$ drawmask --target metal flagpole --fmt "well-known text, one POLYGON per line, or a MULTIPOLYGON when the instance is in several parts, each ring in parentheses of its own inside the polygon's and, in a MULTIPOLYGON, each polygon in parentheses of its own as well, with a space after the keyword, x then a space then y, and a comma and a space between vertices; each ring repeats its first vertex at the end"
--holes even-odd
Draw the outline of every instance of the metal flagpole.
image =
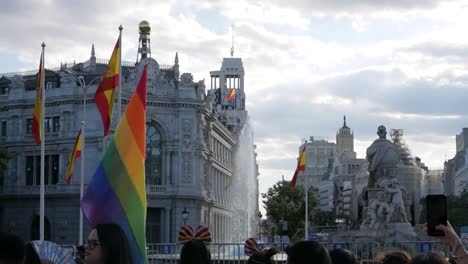
POLYGON ((41 120, 39 121, 41 125, 41 161, 40 170, 41 168, 40 175, 40 236, 39 240, 44 241, 44 226, 45 208, 44 203, 45 205, 45 185, 44 187, 45 181, 45 139, 44 126, 45 104, 45 60, 44 62, 45 57, 44 53, 46 44, 42 42, 42 65, 41 72, 39 73, 41 80, 40 86, 41 94, 41 120))
POLYGON ((119 67, 118 86, 118 110, 118 119, 117 124, 120 121, 122 112, 122 86, 121 79, 122 71, 122 67, 121 63, 122 59, 121 55, 122 53, 122 32, 123 28, 121 24, 118 29, 119 29, 119 46, 120 44, 119 51, 119 67))
POLYGON ((305 229, 304 227, 305 233, 305 240, 308 240, 308 193, 309 189, 308 178, 307 173, 304 173, 305 179, 305 229))
MULTIPOLYGON (((87 87, 84 78, 80 75, 82 83, 81 84, 83 88, 83 115, 81 125, 82 123, 81 130, 81 138, 82 142, 81 155, 81 167, 80 188, 80 202, 83 197, 84 189, 84 183, 85 155, 85 146, 86 114, 86 107, 87 87)), ((80 212, 79 233, 79 244, 77 245, 82 245, 83 239, 83 214, 80 206, 80 212)))

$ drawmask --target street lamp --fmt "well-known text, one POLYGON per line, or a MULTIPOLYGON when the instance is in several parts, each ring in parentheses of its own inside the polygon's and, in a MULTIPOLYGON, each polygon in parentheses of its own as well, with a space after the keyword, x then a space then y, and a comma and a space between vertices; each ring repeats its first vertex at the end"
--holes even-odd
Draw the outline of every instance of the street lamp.
MULTIPOLYGON (((84 190, 84 175, 85 153, 85 135, 86 113, 86 106, 87 90, 88 86, 92 84, 101 78, 97 77, 91 81, 87 85, 83 76, 78 76, 70 70, 66 69, 65 72, 72 76, 79 84, 83 89, 83 110, 81 126, 82 145, 81 152, 81 166, 80 189, 80 202, 82 198, 84 190)), ((79 245, 83 244, 82 240, 83 238, 83 215, 80 207, 80 212, 79 235, 79 245)))
POLYGON ((187 220, 189 217, 189 211, 186 210, 188 209, 184 208, 184 210, 182 212, 182 217, 184 221, 184 225, 185 225, 187 220))
POLYGON ((258 219, 258 237, 259 241, 261 237, 261 224, 262 216, 263 216, 261 212, 259 210, 257 215, 258 219))

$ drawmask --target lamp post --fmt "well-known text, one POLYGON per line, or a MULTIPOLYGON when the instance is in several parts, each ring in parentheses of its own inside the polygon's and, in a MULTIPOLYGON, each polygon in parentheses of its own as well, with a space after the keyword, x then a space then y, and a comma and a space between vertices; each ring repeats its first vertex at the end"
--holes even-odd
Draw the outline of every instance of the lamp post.
MULTIPOLYGON (((85 127, 86 121, 86 105, 87 91, 87 87, 101 78, 97 77, 91 81, 87 85, 83 76, 78 76, 70 70, 65 70, 65 72, 72 76, 79 84, 83 90, 83 111, 81 125, 82 142, 81 155, 81 166, 80 189, 80 202, 82 198, 84 190, 84 179, 85 157, 85 135, 86 125, 85 127)), ((80 207, 79 237, 79 245, 83 245, 83 215, 80 207)))
POLYGON ((184 208, 184 210, 182 212, 182 219, 183 217, 184 225, 185 225, 187 220, 189 217, 189 210, 188 212, 186 208, 184 208))
POLYGON ((263 216, 261 212, 259 211, 257 215, 258 219, 258 240, 260 240, 261 236, 261 224, 262 216, 263 216))

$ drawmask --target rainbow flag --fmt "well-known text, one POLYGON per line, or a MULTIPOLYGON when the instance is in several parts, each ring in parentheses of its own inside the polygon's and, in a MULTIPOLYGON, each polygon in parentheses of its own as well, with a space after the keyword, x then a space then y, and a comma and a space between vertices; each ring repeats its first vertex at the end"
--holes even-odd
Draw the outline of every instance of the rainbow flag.
POLYGON ((95 94, 94 99, 100 113, 103 123, 104 133, 104 137, 108 134, 114 106, 115 102, 115 97, 117 88, 119 83, 120 47, 120 36, 115 45, 113 52, 109 61, 107 69, 100 82, 95 94))
POLYGON ((132 264, 147 263, 145 231, 147 202, 146 200, 145 181, 146 115, 146 91, 147 67, 145 65, 141 78, 124 114, 121 119, 100 163, 81 201, 81 207, 84 214, 92 226, 102 223, 116 223, 123 229, 127 237, 131 251, 132 264))
POLYGON ((36 94, 35 104, 33 117, 32 124, 32 135, 36 143, 40 145, 43 137, 42 133, 43 119, 42 120, 43 112, 43 104, 42 104, 44 88, 44 78, 45 74, 44 65, 44 51, 42 51, 40 61, 39 70, 37 75, 36 94))
POLYGON ((305 144, 300 154, 299 161, 292 180, 291 179, 290 185, 291 189, 295 189, 297 179, 299 171, 304 171, 305 169, 306 155, 305 148, 305 144))
POLYGON ((67 168, 66 177, 67 184, 70 184, 73 171, 74 167, 74 164, 76 159, 81 157, 82 145, 82 130, 80 129, 77 137, 72 155, 67 168))

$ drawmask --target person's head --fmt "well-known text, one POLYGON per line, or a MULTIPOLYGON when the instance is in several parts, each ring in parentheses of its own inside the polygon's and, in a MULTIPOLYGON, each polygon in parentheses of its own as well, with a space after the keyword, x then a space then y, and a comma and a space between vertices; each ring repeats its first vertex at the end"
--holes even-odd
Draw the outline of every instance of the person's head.
POLYGON ((301 241, 286 249, 285 251, 288 257, 287 262, 289 264, 304 264, 309 263, 312 261, 317 264, 330 264, 332 263, 328 252, 323 245, 315 241, 301 241))
POLYGON ((276 262, 271 258, 278 252, 275 248, 271 248, 266 252, 265 253, 261 252, 254 253, 253 255, 249 257, 247 264, 273 264, 276 262))
POLYGON ((388 251, 390 252, 385 252, 378 255, 376 259, 379 264, 408 264, 411 260, 411 258, 407 252, 401 251, 388 251))
POLYGON ((127 264, 131 263, 129 246, 124 232, 117 224, 98 224, 90 233, 86 242, 86 249, 85 262, 88 264, 127 264))
POLYGON ((200 240, 194 239, 191 240, 185 243, 181 250, 180 257, 180 264, 210 264, 211 262, 211 255, 209 250, 206 246, 205 243, 200 240))
POLYGON ((27 243, 25 246, 24 257, 24 264, 41 264, 41 263, 40 259, 33 246, 31 243, 27 243))
POLYGON ((445 258, 444 256, 439 253, 433 252, 427 252, 427 253, 419 255, 415 257, 411 260, 410 264, 449 264, 449 263, 445 258))
POLYGON ((20 238, 14 235, 2 232, 0 232, 0 264, 12 264, 23 263, 25 246, 24 248, 24 241, 20 238))
POLYGON ((335 249, 331 251, 330 251, 329 255, 333 264, 358 264, 359 262, 357 258, 348 250, 342 249, 335 249))

